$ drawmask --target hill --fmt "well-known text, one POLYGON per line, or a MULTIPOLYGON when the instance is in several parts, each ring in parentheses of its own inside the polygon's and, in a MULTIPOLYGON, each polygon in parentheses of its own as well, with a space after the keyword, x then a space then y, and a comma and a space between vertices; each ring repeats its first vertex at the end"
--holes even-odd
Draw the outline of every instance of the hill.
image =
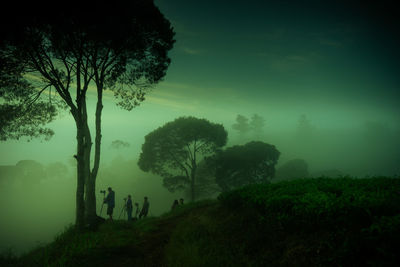
POLYGON ((182 206, 176 210, 157 217, 148 218, 130 223, 123 221, 106 222, 95 231, 77 232, 71 227, 57 237, 53 243, 36 249, 18 258, 4 255, 0 260, 0 266, 195 266, 398 266, 400 259, 397 249, 400 245, 400 179, 390 178, 377 178, 359 179, 341 178, 337 179, 320 178, 316 179, 302 179, 272 184, 247 186, 234 191, 221 194, 217 200, 204 201, 182 206))

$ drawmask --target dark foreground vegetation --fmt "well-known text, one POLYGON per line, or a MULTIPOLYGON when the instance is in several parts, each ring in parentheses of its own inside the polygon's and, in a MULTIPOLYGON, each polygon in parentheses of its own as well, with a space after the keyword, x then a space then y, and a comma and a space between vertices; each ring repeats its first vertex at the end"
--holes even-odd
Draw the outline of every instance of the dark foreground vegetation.
POLYGON ((400 259, 397 249, 400 245, 400 179, 390 178, 378 178, 358 179, 342 178, 338 179, 320 178, 318 179, 303 179, 272 184, 247 186, 234 191, 221 194, 217 200, 199 202, 182 206, 170 213, 130 223, 122 221, 106 222, 96 231, 77 232, 71 227, 61 234, 49 245, 35 249, 29 253, 18 258, 4 254, 0 260, 0 266, 197 266, 398 266, 400 259))

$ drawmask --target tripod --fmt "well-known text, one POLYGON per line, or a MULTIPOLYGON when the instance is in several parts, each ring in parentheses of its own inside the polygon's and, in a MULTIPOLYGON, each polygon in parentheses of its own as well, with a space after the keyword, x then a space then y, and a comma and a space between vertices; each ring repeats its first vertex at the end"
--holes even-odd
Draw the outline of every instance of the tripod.
POLYGON ((124 213, 124 217, 125 217, 126 211, 126 203, 127 199, 125 197, 124 200, 125 201, 119 216, 118 218, 119 220, 122 214, 123 213, 124 213))

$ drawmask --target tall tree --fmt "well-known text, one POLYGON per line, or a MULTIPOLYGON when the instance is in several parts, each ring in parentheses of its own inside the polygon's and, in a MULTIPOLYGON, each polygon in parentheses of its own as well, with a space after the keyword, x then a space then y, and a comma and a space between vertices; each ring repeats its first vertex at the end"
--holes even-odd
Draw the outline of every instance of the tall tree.
POLYGON ((250 129, 249 121, 248 118, 242 115, 238 114, 236 118, 236 123, 233 124, 232 127, 235 130, 239 133, 242 137, 248 133, 250 129))
POLYGON ((215 175, 217 184, 221 187, 222 191, 226 191, 249 184, 256 183, 265 183, 275 176, 275 166, 279 158, 280 152, 272 145, 257 141, 253 141, 243 145, 239 145, 227 148, 223 151, 219 152, 215 158, 216 163, 216 171, 215 175))
POLYGON ((153 173, 162 176, 164 180, 164 184, 170 191, 181 190, 189 187, 191 191, 191 200, 195 202, 196 196, 195 191, 198 164, 204 156, 211 155, 226 144, 227 138, 227 133, 221 124, 212 123, 205 119, 200 119, 193 117, 181 117, 167 123, 163 126, 146 135, 138 163, 139 167, 144 171, 153 173))
MULTIPOLYGON (((146 92, 155 84, 163 78, 170 63, 168 52, 172 47, 174 33, 169 22, 150 0, 119 1, 111 5, 98 4, 87 6, 79 5, 72 10, 67 7, 54 6, 57 10, 46 9, 34 2, 27 8, 31 12, 21 15, 19 7, 10 8, 7 12, 15 14, 1 21, 0 61, 2 70, 6 70, 0 77, 0 95, 5 101, 0 102, 1 120, 6 126, 0 128, 1 139, 16 138, 25 135, 33 137, 42 135, 51 136, 52 131, 43 127, 57 116, 58 101, 68 108, 75 121, 77 132, 77 155, 76 226, 83 227, 85 220, 90 223, 96 219, 95 184, 100 162, 101 136, 101 118, 103 106, 103 94, 106 89, 110 89, 118 100, 118 105, 125 109, 130 110, 144 100, 146 92), (86 99, 90 97, 96 98, 94 141, 89 126, 86 99), (94 142, 94 155, 92 155, 92 146, 94 142), (91 166, 91 157, 93 157, 93 166, 91 166), (91 91, 92 84, 95 89, 91 91)), ((71 1, 71 7, 76 5, 71 1)))

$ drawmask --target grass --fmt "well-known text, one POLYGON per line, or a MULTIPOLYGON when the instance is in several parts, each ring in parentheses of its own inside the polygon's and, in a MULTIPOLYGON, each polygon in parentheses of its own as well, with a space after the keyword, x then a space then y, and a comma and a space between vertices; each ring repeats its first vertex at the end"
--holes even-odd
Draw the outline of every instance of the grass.
POLYGON ((0 256, 0 266, 210 266, 396 266, 400 259, 396 249, 400 244, 400 179, 385 178, 352 179, 348 178, 334 179, 320 178, 318 179, 305 179, 262 185, 252 185, 219 195, 218 199, 187 204, 157 217, 151 217, 131 223, 124 221, 105 222, 97 231, 77 232, 70 226, 50 244, 36 249, 16 259, 11 253, 0 256))

